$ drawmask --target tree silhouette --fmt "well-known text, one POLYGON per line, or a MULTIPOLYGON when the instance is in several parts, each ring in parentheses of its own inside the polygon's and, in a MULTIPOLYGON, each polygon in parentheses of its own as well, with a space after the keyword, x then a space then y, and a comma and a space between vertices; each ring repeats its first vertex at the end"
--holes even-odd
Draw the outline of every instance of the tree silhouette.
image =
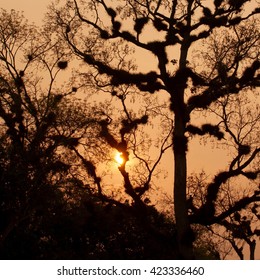
MULTIPOLYGON (((70 52, 57 37, 53 36, 52 29, 44 27, 39 29, 29 24, 19 12, 1 10, 0 39, 0 70, 0 120, 1 124, 0 137, 0 212, 1 216, 0 227, 0 257, 6 259, 97 259, 127 259, 176 258, 175 232, 172 221, 158 212, 152 205, 143 204, 146 209, 146 224, 142 224, 143 219, 138 219, 138 213, 131 203, 123 199, 119 200, 105 192, 96 166, 101 161, 107 162, 107 155, 112 148, 126 153, 124 146, 125 138, 132 134, 132 146, 135 153, 140 154, 135 143, 139 126, 147 122, 146 116, 136 117, 125 107, 125 117, 112 124, 118 126, 119 141, 110 134, 109 118, 115 116, 111 113, 111 105, 104 102, 99 106, 79 99, 76 95, 86 81, 79 81, 73 76, 64 81, 63 76, 69 67, 70 52), (146 225, 153 231, 148 231, 146 225)), ((150 168, 150 162, 146 161, 147 185, 151 183, 151 177, 163 151, 171 145, 171 141, 166 140, 162 143, 158 161, 150 168)), ((131 183, 125 187, 138 202, 147 190, 143 188, 138 191, 131 183)), ((162 112, 160 106, 153 108, 155 113, 162 112)), ((126 99, 119 98, 119 91, 117 99, 122 101, 122 108, 126 99)), ((152 111, 147 104, 144 111, 152 111)), ((123 175, 126 172, 121 168, 123 175)), ((139 160, 145 161, 145 157, 139 160)), ((95 93, 95 88, 91 86, 95 93)))
POLYGON ((56 83, 59 72, 64 69, 63 59, 68 55, 55 39, 51 39, 50 34, 46 31, 42 33, 34 25, 29 25, 21 14, 13 10, 9 13, 1 9, 0 40, 1 48, 0 52, 1 64, 0 88, 1 92, 0 100, 1 136, 1 170, 1 186, 0 190, 1 196, 1 208, 0 246, 4 246, 6 240, 18 230, 20 225, 27 224, 26 232, 31 224, 38 223, 40 218, 37 214, 51 209, 53 204, 47 200, 59 200, 62 195, 58 187, 61 178, 66 181, 71 164, 65 160, 60 152, 61 147, 65 154, 69 147, 78 145, 79 140, 87 129, 91 126, 94 134, 93 118, 87 117, 84 111, 81 115, 79 109, 75 115, 76 107, 70 102, 69 97, 74 91, 69 82, 62 90, 57 87, 56 83), (43 84, 47 83, 47 87, 43 84))
MULTIPOLYGON (((174 114, 173 144, 174 162, 174 202, 177 234, 180 258, 190 259, 194 257, 192 247, 194 235, 190 227, 187 203, 187 162, 186 155, 188 148, 188 140, 187 133, 201 135, 210 134, 221 140, 225 135, 224 131, 220 131, 218 126, 207 123, 200 128, 192 124, 192 116, 199 110, 206 110, 220 99, 229 96, 238 95, 245 90, 259 85, 259 76, 257 72, 259 68, 259 56, 248 57, 243 61, 251 46, 243 43, 243 36, 237 31, 242 23, 260 12, 258 7, 246 13, 244 9, 247 2, 254 5, 254 1, 214 1, 208 2, 188 0, 184 1, 124 1, 124 7, 119 0, 116 5, 104 0, 79 2, 75 0, 66 2, 64 10, 53 7, 55 20, 72 51, 102 76, 110 77, 109 84, 115 87, 122 85, 134 85, 142 92, 147 92, 153 94, 157 92, 167 92, 170 98, 170 108, 174 114), (220 29, 233 29, 238 38, 238 45, 230 46, 235 55, 230 58, 234 60, 230 64, 225 61, 226 56, 218 61, 212 75, 207 75, 201 70, 188 63, 190 51, 200 44, 203 39, 209 38, 214 31, 220 29), (107 55, 104 60, 100 55, 105 44, 110 42, 123 41, 154 55, 158 63, 158 67, 146 73, 121 69, 112 63, 107 55), (98 43, 91 45, 92 40, 87 40, 88 36, 96 39, 98 43), (151 29, 153 33, 153 38, 147 38, 145 34, 151 34, 151 29), (174 54, 174 47, 179 53, 179 59, 174 54), (171 65, 175 66, 172 72, 170 69, 171 65), (84 32, 89 32, 88 35, 84 36, 84 32)), ((244 176, 255 178, 257 173, 242 171, 260 151, 257 147, 245 163, 235 169, 219 173, 209 187, 204 205, 198 211, 197 217, 192 221, 206 224, 215 219, 215 201, 218 195, 220 186, 230 178, 243 173, 244 176)), ((259 37, 251 35, 250 39, 254 46, 259 37)), ((240 151, 239 158, 247 153, 245 147, 240 151)))
MULTIPOLYGON (((221 236, 230 242, 240 258, 244 258, 239 240, 244 240, 250 246, 250 259, 254 258, 255 244, 259 231, 251 218, 259 220, 259 187, 257 183, 259 175, 259 116, 256 89, 259 85, 259 21, 253 16, 259 13, 259 9, 244 9, 248 1, 213 1, 207 4, 202 1, 124 1, 124 6, 106 1, 73 1, 64 2, 65 7, 52 6, 47 16, 47 23, 41 29, 29 24, 19 12, 1 10, 0 39, 0 187, 0 241, 1 257, 6 258, 138 258, 220 258, 214 249, 202 242, 209 231, 219 235, 223 226, 227 232, 221 236), (187 153, 194 137, 213 140, 216 146, 228 148, 231 158, 226 168, 206 183, 187 178, 187 153), (152 204, 150 195, 155 187, 156 178, 160 173, 160 162, 165 152, 172 147, 174 155, 174 220, 159 212, 152 204), (121 152, 124 161, 116 167, 123 178, 123 188, 108 187, 99 166, 105 165, 110 169, 112 151, 121 152), (157 67, 145 61, 147 71, 138 68, 140 49, 150 55, 158 62, 157 67), (235 194, 235 186, 242 177, 245 185, 251 184, 248 192, 235 194), (75 58, 80 58, 81 63, 77 70, 70 70, 75 58), (202 116, 204 121, 198 123, 195 119, 202 116), (82 102, 82 93, 89 96, 82 102), (152 133, 159 123, 157 134, 152 133), (137 61, 132 61, 136 53, 137 61), (169 98, 165 102, 165 92, 169 98)), ((208 235, 207 240, 214 242, 208 235)))

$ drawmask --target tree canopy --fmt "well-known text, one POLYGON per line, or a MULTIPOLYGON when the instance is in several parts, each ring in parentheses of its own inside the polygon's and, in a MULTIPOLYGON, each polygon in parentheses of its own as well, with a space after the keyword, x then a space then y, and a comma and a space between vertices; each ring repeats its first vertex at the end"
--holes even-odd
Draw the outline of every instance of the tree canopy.
MULTIPOLYGON (((18 240, 20 226, 26 221, 27 232, 33 226, 37 243, 55 244, 59 238, 55 218, 48 219, 52 215, 64 218, 59 221, 70 232, 62 241, 79 250, 80 244, 89 244, 89 253, 74 252, 75 257, 92 258, 135 258, 140 252, 143 258, 163 258, 192 259, 198 257, 198 249, 203 242, 199 235, 219 234, 224 227, 231 236, 222 235, 233 247, 241 258, 242 252, 238 240, 245 240, 250 248, 253 259, 256 239, 259 234, 257 224, 259 217, 259 96, 257 91, 259 87, 259 10, 255 1, 200 1, 196 0, 170 1, 136 1, 74 0, 70 1, 59 1, 51 5, 42 30, 26 23, 19 13, 2 11, 1 38, 1 80, 0 115, 2 124, 1 133, 1 172, 2 212, 6 219, 1 226, 1 244, 8 252, 9 240, 18 240), (189 177, 187 170, 187 153, 196 136, 228 150, 231 159, 224 169, 205 182, 198 176, 189 177), (156 183, 163 180, 160 163, 166 151, 173 151, 173 177, 172 196, 174 208, 171 219, 158 211, 151 202, 151 195, 156 183), (120 153, 123 160, 117 168, 123 182, 119 190, 105 182, 112 151, 120 153), (115 226, 118 215, 122 210, 126 223, 124 227, 115 226), (154 58, 155 64, 145 60, 140 53, 154 58), (103 221, 109 212, 109 222, 96 223, 95 217, 103 221), (238 183, 242 181, 241 192, 235 195, 238 183), (102 237, 103 226, 107 226, 107 235, 102 237), (140 241, 140 246, 134 247, 135 237, 140 241), (78 211, 84 211, 86 216, 77 215, 78 211), (114 244, 113 237, 122 240, 114 244), (131 167, 130 160, 135 160, 136 164, 131 167), (82 101, 82 95, 87 96, 86 101, 82 101), (108 248, 114 248, 110 256, 108 248)), ((204 244, 207 252, 211 251, 211 257, 216 253, 204 244)))

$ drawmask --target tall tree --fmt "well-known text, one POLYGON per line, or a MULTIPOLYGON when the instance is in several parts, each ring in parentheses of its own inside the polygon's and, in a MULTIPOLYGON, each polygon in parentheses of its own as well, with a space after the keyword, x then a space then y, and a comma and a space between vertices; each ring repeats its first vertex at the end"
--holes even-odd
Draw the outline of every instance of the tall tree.
MULTIPOLYGON (((118 143, 110 131, 110 119, 116 117, 110 104, 106 103, 92 105, 77 98, 78 92, 86 81, 86 74, 83 81, 68 74, 70 52, 51 30, 43 26, 42 29, 28 23, 22 14, 13 10, 9 12, 0 9, 0 125, 0 258, 95 258, 153 258, 168 258, 175 255, 173 238, 164 239, 165 235, 174 235, 171 223, 156 211, 155 207, 142 204, 149 212, 150 221, 163 229, 153 233, 142 230, 143 226, 133 213, 136 208, 122 199, 117 200, 105 191, 95 165, 101 160, 106 160, 111 148, 115 148, 126 155, 124 140, 131 138, 132 150, 143 165, 143 169, 134 180, 127 175, 124 166, 118 166, 124 178, 126 190, 139 206, 142 202, 141 197, 149 189, 153 173, 164 151, 170 147, 172 142, 169 138, 172 119, 164 117, 163 110, 167 107, 146 102, 139 118, 124 105, 128 100, 128 87, 119 89, 113 94, 122 106, 123 116, 113 122, 119 136, 118 143), (135 141, 143 141, 147 144, 143 131, 138 131, 140 126, 147 121, 146 112, 150 115, 159 115, 166 120, 158 157, 154 163, 138 151, 140 148, 135 141), (118 224, 117 219, 124 220, 123 224, 118 224), (166 249, 162 251, 160 244, 166 249)), ((119 64, 126 64, 121 57, 119 64)), ((95 93, 95 87, 91 85, 91 90, 95 93)), ((90 78, 97 79, 94 73, 90 78)))
MULTIPOLYGON (((259 96, 255 86, 251 86, 240 91, 239 94, 228 94, 215 101, 207 110, 207 115, 213 117, 218 126, 225 134, 223 139, 218 144, 218 146, 228 150, 230 159, 227 167, 214 178, 212 182, 207 184, 206 193, 204 186, 200 187, 196 187, 196 183, 193 184, 200 194, 203 201, 198 210, 197 217, 200 216, 200 223, 211 227, 214 223, 225 227, 226 231, 230 233, 227 238, 230 242, 240 258, 244 258, 243 250, 243 246, 240 248, 235 242, 242 239, 249 245, 250 251, 250 259, 254 258, 256 238, 258 234, 258 230, 253 228, 257 226, 259 199, 259 140, 257 135, 259 134, 259 96), (209 215, 210 209, 214 209, 214 215, 209 215)), ((259 61, 259 49, 258 47, 260 38, 259 29, 259 21, 256 19, 251 19, 237 26, 234 26, 227 30, 221 29, 213 32, 209 39, 205 41, 201 49, 196 52, 205 65, 204 72, 204 76, 213 78, 217 76, 225 82, 228 77, 235 77, 237 73, 242 73, 248 71, 243 69, 242 65, 248 65, 252 61, 259 61)), ((193 220, 196 215, 195 213, 189 217, 193 220)), ((255 82, 257 87, 259 81, 256 77, 255 82)), ((200 130, 195 131, 194 132, 200 134, 200 130)), ((226 238, 225 233, 222 238, 226 238)), ((196 211, 194 207, 192 211, 196 211)))
POLYGON ((48 204, 48 196, 60 196, 50 186, 57 184, 71 165, 61 154, 60 149, 65 153, 69 146, 77 146, 79 140, 88 130, 91 125, 93 135, 94 129, 93 124, 95 120, 82 109, 77 108, 76 102, 72 103, 68 97, 77 90, 71 87, 70 80, 62 87, 58 84, 57 77, 67 66, 68 52, 64 50, 57 40, 53 38, 48 30, 40 30, 26 21, 22 14, 13 10, 9 12, 1 8, 0 13, 1 22, 0 27, 0 118, 1 125, 0 132, 0 152, 1 156, 0 163, 0 178, 1 210, 0 245, 4 243, 9 234, 23 222, 35 218, 35 212, 48 204))
MULTIPOLYGON (((215 28, 230 28, 238 25, 255 14, 259 14, 259 8, 251 9, 245 9, 247 4, 255 5, 255 1, 231 1, 225 0, 221 1, 173 0, 144 1, 132 0, 112 2, 113 1, 98 0, 74 1, 67 1, 64 8, 53 7, 56 17, 56 21, 62 29, 63 36, 76 55, 80 57, 89 65, 98 70, 100 74, 110 77, 110 83, 115 87, 124 84, 134 85, 141 91, 146 91, 152 93, 166 91, 170 98, 170 107, 174 114, 173 144, 174 162, 174 205, 180 258, 190 259, 194 257, 192 245, 194 238, 190 225, 186 198, 187 194, 187 160, 186 156, 188 143, 187 132, 203 135, 210 134, 221 140, 224 136, 216 125, 206 124, 199 129, 190 124, 192 115, 197 109, 204 110, 219 99, 228 95, 237 94, 249 87, 259 86, 259 76, 255 75, 259 67, 259 57, 250 59, 245 67, 241 66, 241 60, 236 61, 237 70, 226 69, 221 63, 215 76, 206 78, 200 74, 188 63, 190 50, 199 46, 202 39, 208 38, 215 28), (109 59, 103 60, 99 55, 102 51, 102 42, 119 42, 120 40, 154 55, 158 63, 158 67, 147 73, 118 69, 109 59), (88 48, 88 36, 95 36, 100 44, 95 44, 95 48, 88 48), (188 90, 192 87, 196 87, 198 92, 188 90), (178 53, 178 58, 172 53, 178 53), (148 36, 152 33, 153 37, 148 36)), ((200 211, 200 216, 214 216, 214 203, 219 189, 218 184, 220 180, 220 174, 210 188, 209 195, 211 202, 200 211)))

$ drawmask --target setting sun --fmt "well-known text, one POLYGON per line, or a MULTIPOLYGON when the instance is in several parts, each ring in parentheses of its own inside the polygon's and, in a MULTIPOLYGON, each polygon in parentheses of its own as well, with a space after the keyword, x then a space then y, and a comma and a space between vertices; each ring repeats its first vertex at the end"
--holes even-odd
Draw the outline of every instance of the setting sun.
POLYGON ((118 152, 117 152, 115 156, 115 161, 120 165, 122 165, 124 161, 123 156, 122 158, 122 153, 118 152))

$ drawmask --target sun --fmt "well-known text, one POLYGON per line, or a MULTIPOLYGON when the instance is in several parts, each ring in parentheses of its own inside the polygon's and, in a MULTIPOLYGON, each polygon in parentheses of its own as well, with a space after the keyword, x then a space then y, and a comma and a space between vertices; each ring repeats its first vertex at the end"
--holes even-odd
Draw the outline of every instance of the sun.
POLYGON ((117 163, 117 164, 122 165, 124 162, 124 158, 122 157, 122 153, 120 152, 116 152, 116 154, 114 158, 117 163))

